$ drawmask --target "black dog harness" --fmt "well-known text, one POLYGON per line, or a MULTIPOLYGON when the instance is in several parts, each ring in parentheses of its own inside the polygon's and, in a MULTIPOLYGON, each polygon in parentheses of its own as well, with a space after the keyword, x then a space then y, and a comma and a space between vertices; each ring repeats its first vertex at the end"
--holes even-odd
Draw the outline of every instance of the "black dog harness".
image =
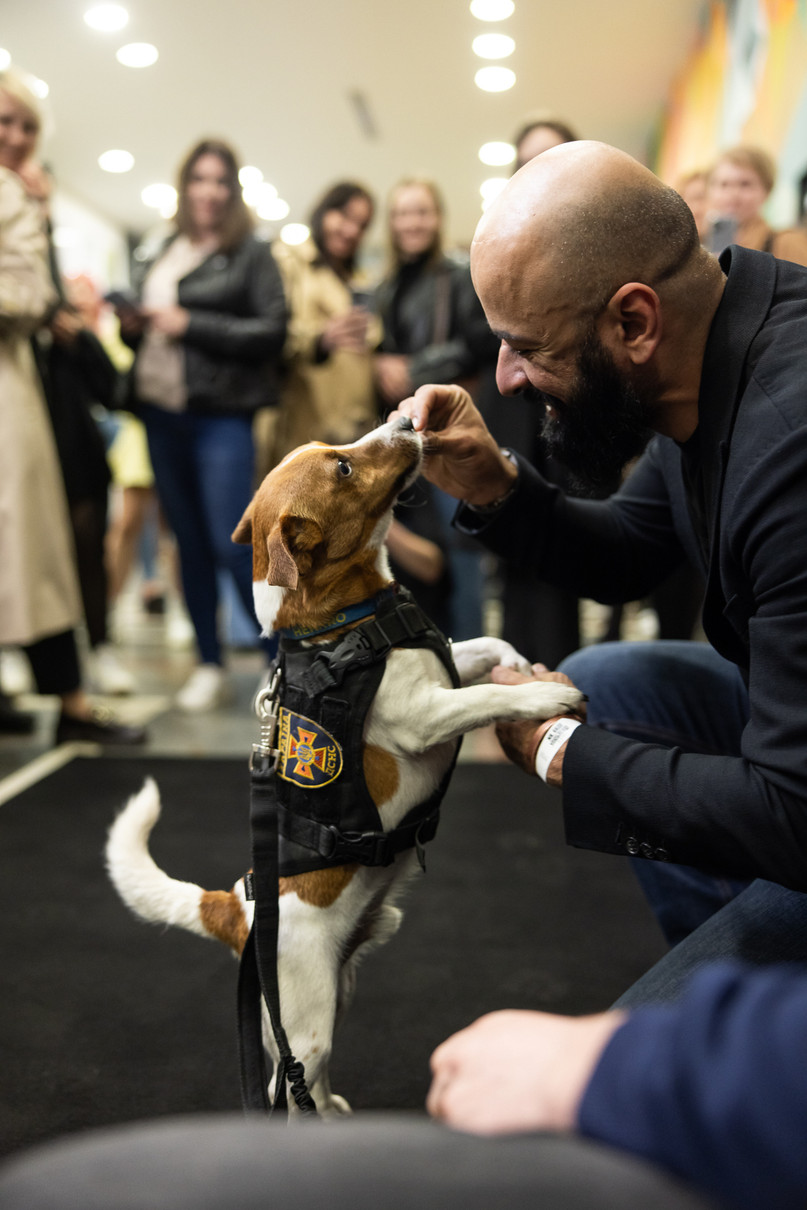
POLYGON ((455 688, 459 683, 448 642, 421 610, 407 590, 395 584, 370 601, 348 608, 320 631, 281 631, 280 646, 269 688, 259 693, 255 708, 261 721, 261 742, 253 748, 251 810, 253 870, 246 880, 248 896, 256 901, 252 933, 242 956, 239 989, 242 1095, 245 1108, 269 1109, 260 1019, 261 990, 268 1007, 280 1055, 273 1108, 284 1107, 286 1078, 302 1111, 316 1110, 305 1086, 304 1071, 291 1054, 280 1020, 277 978, 278 878, 349 863, 371 866, 389 866, 398 854, 414 847, 423 865, 423 846, 436 835, 440 804, 450 780, 457 754, 432 796, 412 809, 394 829, 385 831, 365 780, 363 764, 364 724, 384 673, 386 656, 395 648, 423 648, 433 651, 446 669, 455 688), (311 646, 310 638, 356 621, 357 626, 332 641, 311 646))

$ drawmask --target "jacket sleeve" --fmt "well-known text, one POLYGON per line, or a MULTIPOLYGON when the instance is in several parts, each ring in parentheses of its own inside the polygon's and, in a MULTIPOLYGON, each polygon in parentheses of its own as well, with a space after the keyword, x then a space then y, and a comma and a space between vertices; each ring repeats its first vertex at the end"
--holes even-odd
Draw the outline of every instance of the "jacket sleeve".
POLYGON ((804 1144, 804 1125, 807 1120, 807 973, 790 967, 776 967, 760 971, 722 965, 698 973, 677 1005, 637 1009, 608 1042, 583 1096, 578 1115, 578 1128, 582 1134, 672 1170, 697 1188, 743 1210, 803 1210, 807 1193, 807 1149, 804 1144))
POLYGON ((491 332, 481 305, 474 290, 469 269, 458 265, 452 271, 450 302, 451 309, 450 338, 444 342, 432 344, 411 356, 409 370, 413 390, 428 383, 451 383, 476 374, 483 365, 495 362, 500 342, 491 332))
POLYGON ((798 427, 752 462, 744 479, 735 484, 732 507, 726 509, 720 532, 724 629, 744 651, 740 660, 749 668, 749 719, 742 735, 740 756, 703 755, 634 741, 593 728, 581 728, 571 737, 564 762, 563 802, 567 841, 576 846, 623 853, 631 837, 637 846, 663 847, 671 860, 738 877, 764 877, 800 891, 807 891, 807 763, 804 756, 807 731, 807 571, 803 554, 807 547, 807 484, 803 470, 807 456, 807 431, 798 427))
POLYGON ((247 275, 245 305, 242 313, 226 313, 191 307, 189 324, 183 339, 186 344, 196 346, 222 356, 257 362, 279 359, 286 336, 287 312, 283 286, 279 271, 268 245, 256 240, 251 242, 247 275))
POLYGON ((0 334, 16 332, 26 335, 34 331, 57 299, 48 267, 46 239, 36 207, 28 201, 21 184, 13 173, 0 169, 0 334))
POLYGON ((662 448, 656 439, 618 492, 607 500, 590 500, 571 497, 542 477, 525 459, 515 454, 519 470, 516 490, 504 506, 488 520, 461 504, 454 521, 457 528, 474 536, 501 557, 530 565, 541 578, 582 596, 611 604, 639 599, 659 584, 686 556, 673 520, 672 504, 662 467, 662 448))

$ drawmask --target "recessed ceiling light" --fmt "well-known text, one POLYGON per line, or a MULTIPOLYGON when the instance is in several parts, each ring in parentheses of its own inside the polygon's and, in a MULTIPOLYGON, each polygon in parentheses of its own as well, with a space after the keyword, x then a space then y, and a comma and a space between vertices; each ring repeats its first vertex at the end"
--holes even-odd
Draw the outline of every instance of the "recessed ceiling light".
POLYGON ((115 173, 124 173, 130 170, 134 164, 134 157, 130 152, 120 149, 115 149, 104 152, 100 155, 98 159, 99 166, 106 172, 115 173))
POLYGON ((0 71, 4 71, 11 65, 11 56, 9 52, 3 48, 0 48, 0 71))
POLYGON ((295 245, 302 244, 310 236, 310 230, 305 224, 297 223, 290 223, 285 225, 280 232, 280 239, 285 243, 289 245, 295 245))
POLYGON ((279 221, 287 217, 290 211, 290 206, 284 199, 276 197, 258 205, 256 211, 259 217, 267 221, 279 221))
POLYGON ((504 20, 511 16, 515 6, 513 0, 472 0, 470 7, 472 13, 477 19, 490 22, 504 20))
POLYGON ((480 187, 480 195, 487 201, 492 201, 501 192, 508 182, 508 178, 500 177, 486 179, 480 187))
POLYGON ((172 185, 161 183, 154 183, 144 188, 141 193, 141 199, 147 207, 158 210, 162 217, 169 218, 175 213, 177 201, 177 193, 172 185))
POLYGON ((114 32, 124 28, 128 21, 128 11, 120 5, 109 3, 104 3, 92 7, 84 13, 84 20, 86 24, 97 31, 106 32, 114 32))
POLYGON ((473 41, 472 47, 475 54, 479 57, 487 59, 500 59, 505 58, 512 54, 515 48, 515 41, 509 36, 498 33, 488 33, 477 36, 473 41))
POLYGON ((259 207, 277 198, 277 189, 269 183, 262 181, 250 182, 243 186, 242 191, 243 198, 247 205, 257 209, 259 207))
POLYGON ((509 142, 487 142, 479 149, 478 156, 482 163, 491 166, 502 166, 512 163, 516 157, 516 147, 509 142))
POLYGON ((263 172, 257 167, 250 165, 244 165, 239 171, 238 176, 240 184, 243 186, 259 183, 263 180, 263 172))
POLYGON ((116 57, 120 63, 128 67, 141 68, 152 65, 158 58, 158 52, 156 47, 148 43, 132 43, 121 47, 116 53, 116 57))
POLYGON ((486 66, 477 71, 474 78, 478 87, 484 91, 495 92, 505 91, 513 86, 516 78, 514 72, 509 68, 498 66, 486 66))

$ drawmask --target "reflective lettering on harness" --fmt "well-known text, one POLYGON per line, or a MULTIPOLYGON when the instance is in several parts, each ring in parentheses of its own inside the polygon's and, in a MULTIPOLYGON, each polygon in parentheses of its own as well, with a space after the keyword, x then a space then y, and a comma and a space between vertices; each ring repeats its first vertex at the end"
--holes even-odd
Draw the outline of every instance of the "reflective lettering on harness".
POLYGON ((335 780, 343 770, 343 758, 341 746, 321 725, 306 717, 281 707, 279 711, 278 758, 277 775, 283 779, 303 788, 312 789, 324 786, 335 780))

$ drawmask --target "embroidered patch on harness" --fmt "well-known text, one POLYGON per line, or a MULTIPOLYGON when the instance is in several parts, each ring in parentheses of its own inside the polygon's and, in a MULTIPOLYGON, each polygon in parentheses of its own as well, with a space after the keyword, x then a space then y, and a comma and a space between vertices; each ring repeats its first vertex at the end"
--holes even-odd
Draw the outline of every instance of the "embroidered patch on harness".
POLYGON ((278 754, 277 775, 283 779, 303 788, 320 788, 335 780, 342 773, 343 759, 341 746, 322 726, 310 719, 281 707, 279 711, 278 754))

